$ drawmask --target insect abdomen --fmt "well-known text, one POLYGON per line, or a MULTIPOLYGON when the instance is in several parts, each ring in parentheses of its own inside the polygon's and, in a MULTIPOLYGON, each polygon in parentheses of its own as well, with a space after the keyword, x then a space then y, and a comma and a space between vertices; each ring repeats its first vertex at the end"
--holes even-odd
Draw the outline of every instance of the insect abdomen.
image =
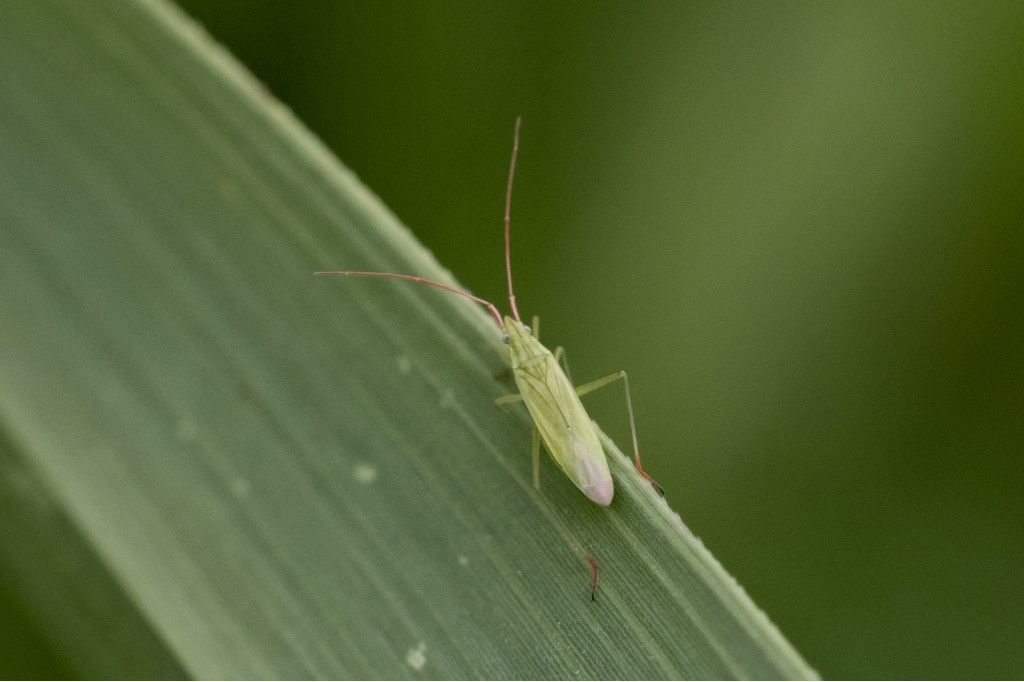
POLYGON ((591 500, 602 505, 610 504, 613 494, 613 484, 605 455, 589 417, 567 377, 552 355, 534 338, 518 350, 519 362, 515 364, 514 375, 524 401, 548 451, 563 473, 591 500))

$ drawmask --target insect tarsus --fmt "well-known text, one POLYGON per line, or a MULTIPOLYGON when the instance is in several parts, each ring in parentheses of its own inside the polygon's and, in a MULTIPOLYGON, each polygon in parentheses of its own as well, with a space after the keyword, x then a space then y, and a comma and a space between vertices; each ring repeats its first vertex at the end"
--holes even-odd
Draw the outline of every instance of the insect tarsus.
POLYGON ((591 557, 587 555, 586 560, 590 566, 592 571, 591 584, 591 601, 596 601, 596 594, 598 586, 599 574, 600 570, 595 560, 591 557))

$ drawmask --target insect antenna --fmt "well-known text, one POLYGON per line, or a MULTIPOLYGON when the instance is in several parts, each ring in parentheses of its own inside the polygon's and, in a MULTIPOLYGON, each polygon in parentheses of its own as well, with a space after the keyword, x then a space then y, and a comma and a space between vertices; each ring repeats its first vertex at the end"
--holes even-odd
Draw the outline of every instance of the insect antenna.
MULTIPOLYGON (((314 276, 339 276, 372 277, 408 281, 434 287, 438 289, 459 295, 485 306, 496 322, 499 328, 504 330, 502 316, 494 304, 463 290, 423 277, 399 273, 370 271, 316 271, 314 276)), ((507 182, 504 219, 505 235, 505 260, 509 302, 512 314, 517 321, 521 322, 512 285, 510 245, 510 223, 511 199, 515 169, 518 152, 521 121, 521 117, 517 117, 514 132, 513 147, 507 182)))
POLYGON ((517 322, 522 322, 517 308, 515 296, 513 290, 511 268, 510 241, 510 222, 511 200, 516 162, 518 153, 521 122, 521 117, 517 117, 515 124, 513 146, 507 181, 504 218, 505 238, 505 260, 509 302, 512 313, 517 322))
POLYGON ((462 296, 485 306, 493 317, 500 329, 504 329, 501 314, 493 303, 472 294, 467 291, 460 289, 423 277, 405 274, 385 272, 351 271, 319 271, 314 273, 315 276, 339 276, 372 277, 409 281, 430 286, 462 296))

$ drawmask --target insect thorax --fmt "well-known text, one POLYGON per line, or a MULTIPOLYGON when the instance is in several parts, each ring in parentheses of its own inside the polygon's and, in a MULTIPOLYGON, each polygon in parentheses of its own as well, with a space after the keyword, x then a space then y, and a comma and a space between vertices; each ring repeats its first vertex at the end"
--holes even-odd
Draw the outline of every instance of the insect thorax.
POLYGON ((512 369, 528 369, 537 365, 545 363, 551 358, 551 353, 533 335, 531 330, 526 326, 510 317, 505 317, 505 330, 507 335, 512 369))

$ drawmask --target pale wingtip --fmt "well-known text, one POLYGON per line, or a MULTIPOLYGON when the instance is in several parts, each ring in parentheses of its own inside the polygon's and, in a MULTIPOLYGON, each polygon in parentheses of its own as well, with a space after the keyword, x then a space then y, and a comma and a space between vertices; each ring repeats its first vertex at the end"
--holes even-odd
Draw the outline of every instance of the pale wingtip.
POLYGON ((611 479, 588 487, 584 492, 590 500, 599 505, 604 506, 608 506, 612 501, 614 494, 614 488, 611 479))

